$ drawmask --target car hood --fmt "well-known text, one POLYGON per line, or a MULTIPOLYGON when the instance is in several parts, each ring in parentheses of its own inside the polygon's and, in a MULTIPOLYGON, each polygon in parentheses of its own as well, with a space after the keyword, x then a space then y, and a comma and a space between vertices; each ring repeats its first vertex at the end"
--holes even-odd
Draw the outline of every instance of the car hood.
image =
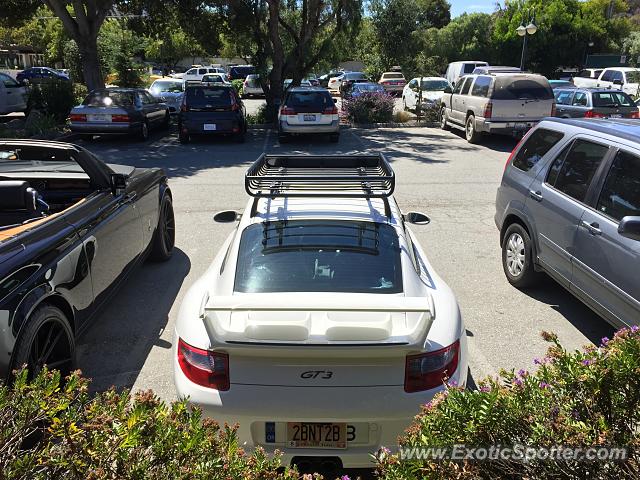
POLYGON ((400 295, 299 293, 294 296, 283 293, 263 293, 258 294, 236 294, 227 297, 219 296, 203 299, 201 314, 210 338, 223 343, 236 343, 287 342, 303 344, 335 344, 361 342, 373 342, 383 344, 422 345, 436 316, 432 296, 408 297, 400 295))

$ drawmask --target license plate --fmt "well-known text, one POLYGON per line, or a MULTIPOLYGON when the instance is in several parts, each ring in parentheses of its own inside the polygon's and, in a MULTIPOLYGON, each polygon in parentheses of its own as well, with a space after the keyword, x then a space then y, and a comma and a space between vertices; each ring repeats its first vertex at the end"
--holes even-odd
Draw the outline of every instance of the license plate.
POLYGON ((515 129, 518 130, 523 130, 527 128, 527 124, 525 123, 516 123, 514 126, 515 129))
POLYGON ((316 115, 304 115, 303 119, 305 120, 303 121, 316 121, 316 115))
POLYGON ((312 423, 290 422, 287 425, 287 446, 290 448, 306 448, 329 449, 346 449, 347 443, 347 423, 312 423))
POLYGON ((610 118, 622 118, 622 115, 620 114, 612 114, 611 113, 610 118))
POLYGON ((110 114, 88 114, 87 117, 87 121, 90 122, 111 122, 112 120, 112 115, 110 114))
POLYGON ((216 129, 216 124, 204 124, 204 131, 215 131, 216 129))

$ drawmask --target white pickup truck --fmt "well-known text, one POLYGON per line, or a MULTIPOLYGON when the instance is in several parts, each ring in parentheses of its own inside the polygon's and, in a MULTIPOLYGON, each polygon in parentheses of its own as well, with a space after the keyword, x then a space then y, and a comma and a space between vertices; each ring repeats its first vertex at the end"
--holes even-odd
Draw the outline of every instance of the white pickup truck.
POLYGON ((607 68, 603 70, 598 78, 574 77, 573 82, 576 87, 583 88, 611 88, 621 90, 630 95, 635 97, 639 95, 640 79, 640 69, 627 67, 616 67, 612 68, 607 68))

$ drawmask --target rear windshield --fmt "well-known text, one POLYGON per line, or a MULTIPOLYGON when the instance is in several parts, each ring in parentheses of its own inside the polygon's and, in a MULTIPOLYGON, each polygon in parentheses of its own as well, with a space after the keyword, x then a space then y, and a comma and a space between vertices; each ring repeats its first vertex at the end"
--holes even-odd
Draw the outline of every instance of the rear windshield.
POLYGON ((556 131, 540 128, 533 132, 517 153, 512 162, 513 166, 524 171, 528 171, 535 166, 542 157, 555 145, 563 138, 564 134, 556 131))
POLYGON ((402 277, 399 239, 393 227, 388 225, 370 222, 311 220, 299 220, 283 222, 268 222, 251 225, 243 231, 240 243, 234 290, 238 292, 255 293, 280 292, 341 292, 364 293, 402 293, 402 277))
POLYGON ((252 74, 255 72, 255 68, 251 66, 245 66, 243 67, 232 67, 230 71, 230 72, 233 76, 237 76, 241 75, 246 77, 247 75, 252 74))
POLYGON ((630 107, 635 105, 632 99, 626 93, 620 92, 597 92, 593 94, 592 100, 594 107, 610 107, 615 108, 621 106, 630 107))
POLYGON ((529 78, 521 78, 515 79, 510 76, 498 76, 495 81, 492 98, 496 100, 548 100, 554 98, 553 92, 547 81, 543 79, 529 78))
POLYGON ((135 104, 135 96, 134 92, 110 91, 97 91, 90 94, 84 99, 83 105, 101 107, 114 105, 119 106, 131 106, 135 104))
POLYGON ((358 72, 354 72, 352 73, 348 73, 344 74, 344 79, 346 80, 365 79, 366 79, 366 77, 364 73, 358 72))
POLYGON ((463 69, 463 73, 466 74, 472 73, 475 69, 475 68, 480 67, 487 66, 484 64, 480 64, 471 63, 467 64, 464 64, 463 69))
POLYGON ((328 106, 333 106, 333 100, 328 92, 316 91, 302 91, 289 93, 285 104, 290 107, 295 107, 309 109, 316 109, 319 111, 323 110, 328 106))
POLYGON ((228 88, 204 87, 205 88, 195 87, 197 88, 189 87, 186 91, 186 101, 189 106, 197 108, 214 107, 227 106, 231 105, 232 101, 230 92, 228 88))
POLYGON ((150 89, 153 93, 158 92, 166 92, 175 93, 182 92, 184 87, 182 81, 155 81, 152 85, 150 89))

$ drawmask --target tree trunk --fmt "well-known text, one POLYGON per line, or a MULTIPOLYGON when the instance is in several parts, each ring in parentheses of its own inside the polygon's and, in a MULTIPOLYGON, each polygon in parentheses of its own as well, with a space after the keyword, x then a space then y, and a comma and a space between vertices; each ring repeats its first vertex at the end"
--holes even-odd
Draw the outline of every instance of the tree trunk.
POLYGON ((277 118, 277 110, 281 103, 283 95, 283 80, 282 76, 285 57, 284 50, 280 36, 278 20, 279 14, 279 1, 272 0, 268 2, 269 17, 268 22, 268 35, 272 47, 273 57, 273 63, 271 71, 269 75, 269 89, 266 94, 267 110, 267 119, 275 121, 277 118))
POLYGON ((83 76, 88 90, 91 91, 95 89, 104 88, 105 84, 104 79, 101 72, 98 51, 97 38, 90 38, 88 39, 76 40, 79 48, 82 65, 83 76))

